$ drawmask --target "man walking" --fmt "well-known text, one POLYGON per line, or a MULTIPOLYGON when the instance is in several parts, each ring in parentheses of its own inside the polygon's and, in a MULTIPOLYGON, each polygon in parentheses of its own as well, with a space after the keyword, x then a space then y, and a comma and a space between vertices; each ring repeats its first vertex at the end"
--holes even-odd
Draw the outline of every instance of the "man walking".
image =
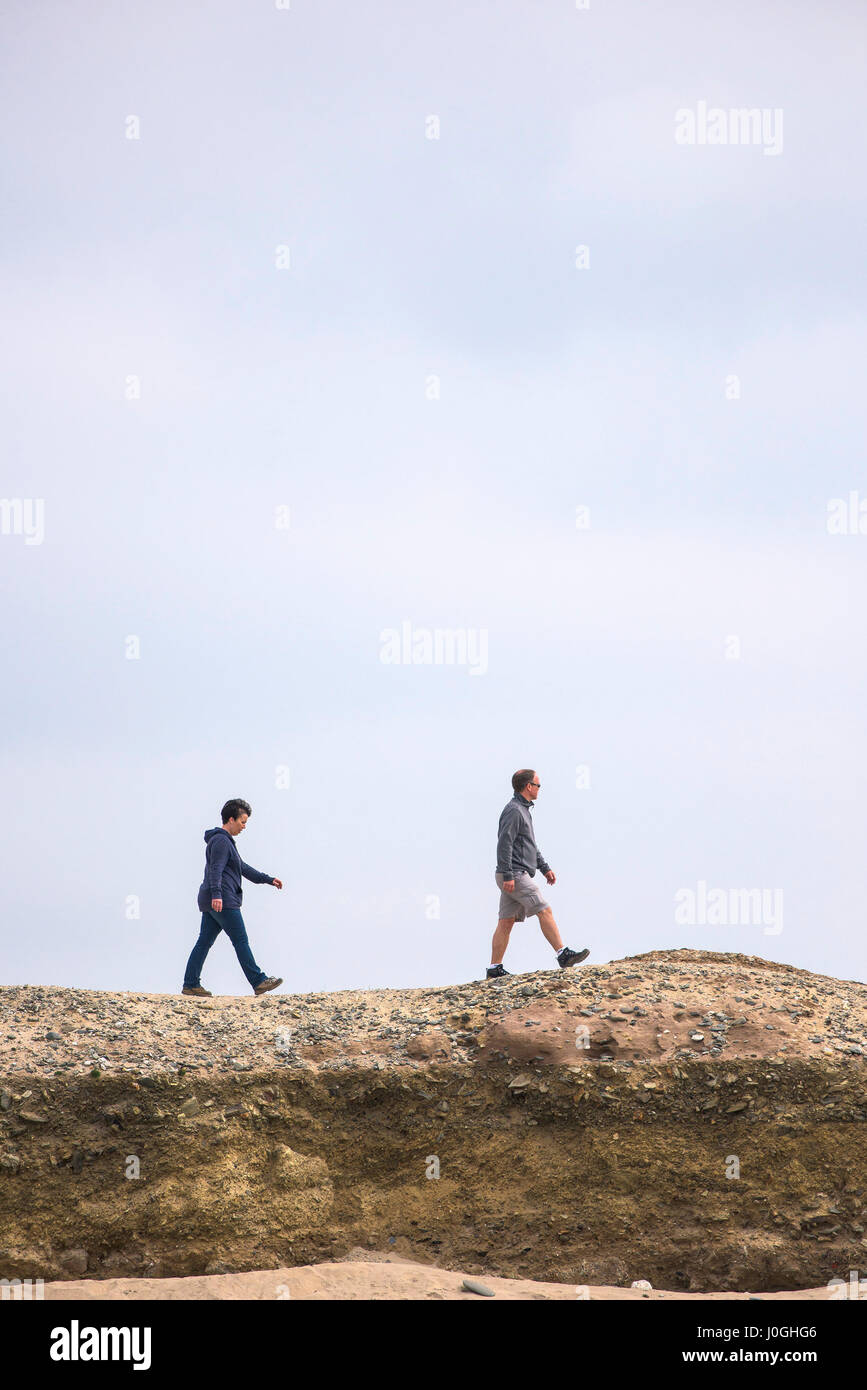
POLYGON ((537 848, 531 814, 541 784, 535 770, 522 768, 511 777, 514 794, 503 810, 499 820, 495 881, 500 890, 499 918, 492 942, 491 966, 487 970, 487 979, 509 976, 502 963, 514 923, 538 914, 540 929, 555 952, 558 965, 563 969, 584 960, 589 954, 588 947, 578 952, 564 945, 549 905, 533 881, 537 869, 541 871, 550 885, 556 883, 556 876, 537 848))
POLYGON ((241 859, 234 840, 243 830, 251 813, 251 806, 241 798, 226 801, 221 813, 222 825, 205 831, 206 853, 205 877, 198 893, 198 907, 202 914, 199 937, 191 953, 186 967, 182 994, 211 997, 211 992, 201 986, 200 974, 206 957, 221 929, 225 931, 232 943, 242 969, 255 994, 259 995, 274 989, 283 983, 283 979, 267 976, 256 963, 249 944, 241 911, 242 895, 241 876, 255 883, 269 883, 282 890, 282 882, 245 864, 241 859))

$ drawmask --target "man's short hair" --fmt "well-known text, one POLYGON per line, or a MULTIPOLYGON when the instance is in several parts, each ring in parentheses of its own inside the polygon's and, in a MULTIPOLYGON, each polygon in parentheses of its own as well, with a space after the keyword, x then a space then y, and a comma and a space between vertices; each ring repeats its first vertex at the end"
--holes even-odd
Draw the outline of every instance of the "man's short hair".
POLYGON ((247 801, 235 798, 228 801, 224 804, 221 812, 222 824, 226 824, 231 819, 237 819, 242 813, 246 813, 249 817, 252 813, 251 807, 247 801))
POLYGON ((534 769, 520 769, 513 774, 511 781, 513 789, 515 793, 520 793, 527 784, 535 779, 536 774, 534 769))

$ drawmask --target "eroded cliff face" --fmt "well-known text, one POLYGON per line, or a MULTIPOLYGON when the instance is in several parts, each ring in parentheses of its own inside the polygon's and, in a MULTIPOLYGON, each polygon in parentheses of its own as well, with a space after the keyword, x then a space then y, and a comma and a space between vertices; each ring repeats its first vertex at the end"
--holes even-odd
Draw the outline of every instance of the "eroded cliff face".
POLYGON ((15 1063, 0 1080, 0 1276, 49 1278, 257 1270, 330 1259, 366 1245, 473 1272, 583 1283, 627 1284, 640 1277, 669 1289, 760 1290, 817 1286, 867 1264, 867 1160, 865 1156, 867 988, 747 957, 673 950, 587 969, 426 990, 204 1000, 25 987, 0 989, 0 1044, 15 1063))

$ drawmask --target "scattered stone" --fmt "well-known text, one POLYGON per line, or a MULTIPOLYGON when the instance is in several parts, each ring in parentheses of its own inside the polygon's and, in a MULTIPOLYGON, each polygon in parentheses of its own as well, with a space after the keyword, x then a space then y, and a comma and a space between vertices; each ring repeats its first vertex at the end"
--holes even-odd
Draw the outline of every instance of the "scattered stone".
POLYGON ((17 1155, 10 1153, 5 1153, 0 1156, 0 1170, 11 1173, 17 1173, 20 1167, 20 1160, 17 1155))
POLYGON ((486 1285, 474 1279, 466 1278, 462 1281, 461 1288, 462 1290, 486 1297, 495 1297, 495 1291, 486 1285))
POLYGON ((88 1259, 87 1250, 80 1248, 64 1250, 59 1254, 59 1262, 66 1272, 75 1276, 80 1276, 86 1274, 88 1265, 88 1259))

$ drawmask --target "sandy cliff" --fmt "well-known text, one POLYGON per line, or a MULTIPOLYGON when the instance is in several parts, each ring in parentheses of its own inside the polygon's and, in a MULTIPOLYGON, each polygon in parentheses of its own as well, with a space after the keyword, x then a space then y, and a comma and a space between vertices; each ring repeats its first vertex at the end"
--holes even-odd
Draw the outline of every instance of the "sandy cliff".
POLYGON ((208 999, 26 986, 0 988, 0 1241, 4 1276, 70 1279, 260 1271, 341 1259, 358 1246, 473 1274, 580 1284, 627 1285, 640 1277, 669 1290, 775 1290, 818 1287, 867 1263, 867 1159, 863 1132, 867 1109, 867 988, 751 957, 678 949, 596 966, 439 988, 208 999))

